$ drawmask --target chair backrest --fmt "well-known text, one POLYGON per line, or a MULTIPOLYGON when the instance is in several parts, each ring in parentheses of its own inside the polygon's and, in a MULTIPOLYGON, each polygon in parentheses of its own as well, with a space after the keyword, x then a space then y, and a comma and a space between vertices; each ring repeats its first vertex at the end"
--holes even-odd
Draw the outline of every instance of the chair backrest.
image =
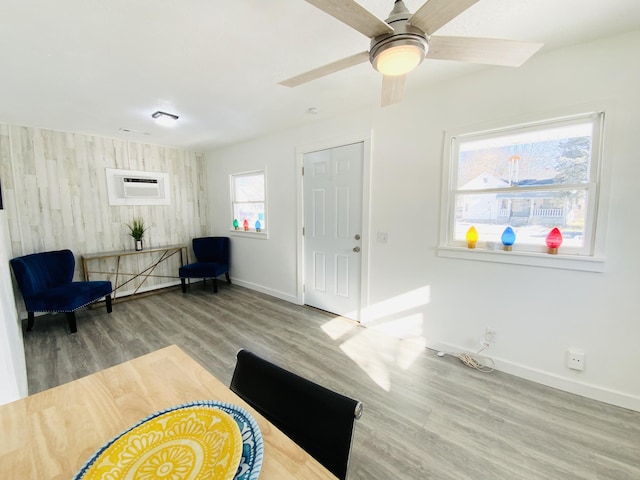
POLYGON ((229 260, 229 247, 230 243, 228 237, 201 237, 199 238, 194 238, 192 241, 193 250, 198 262, 220 262, 227 263, 229 260))
POLYGON ((72 282, 75 268, 75 259, 73 253, 69 250, 60 250, 32 254, 12 259, 10 263, 15 275, 18 286, 24 298, 27 299, 45 290, 72 282))
POLYGON ((346 478, 350 450, 355 420, 361 417, 362 407, 361 403, 310 381, 261 358, 255 354, 241 349, 237 354, 237 361, 230 387, 237 394, 340 479, 346 478))

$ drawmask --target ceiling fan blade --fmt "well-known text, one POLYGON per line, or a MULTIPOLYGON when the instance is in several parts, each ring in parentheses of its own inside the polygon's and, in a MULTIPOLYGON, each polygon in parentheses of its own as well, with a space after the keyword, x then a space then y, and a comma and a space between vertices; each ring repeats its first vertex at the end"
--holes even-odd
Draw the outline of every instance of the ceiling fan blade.
POLYGON ((429 36, 480 0, 429 0, 419 8, 408 20, 410 24, 420 29, 429 36))
POLYGON ((460 61, 473 63, 516 67, 521 65, 525 62, 542 47, 542 43, 523 42, 511 40, 483 38, 463 37, 434 36, 429 39, 429 48, 426 58, 432 59, 460 61))
POLYGON ((365 62, 369 60, 369 52, 365 51, 359 53, 311 70, 280 82, 278 84, 289 87, 295 87, 308 82, 336 72, 365 62))
POLYGON ((356 2, 352 0, 305 0, 309 3, 313 5, 368 37, 372 38, 387 33, 393 33, 394 30, 389 25, 372 14, 356 2))
POLYGON ((383 78, 381 103, 382 107, 388 106, 402 101, 404 94, 406 75, 391 76, 385 75, 383 78))

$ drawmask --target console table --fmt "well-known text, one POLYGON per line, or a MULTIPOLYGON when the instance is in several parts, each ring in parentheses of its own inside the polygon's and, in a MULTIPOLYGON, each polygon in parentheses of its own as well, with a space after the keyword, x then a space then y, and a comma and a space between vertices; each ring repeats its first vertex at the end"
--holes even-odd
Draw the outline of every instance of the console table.
MULTIPOLYGON (((148 248, 139 251, 131 250, 86 254, 82 255, 84 278, 87 282, 91 280, 91 275, 115 275, 114 287, 112 297, 113 301, 117 298, 118 290, 137 279, 141 280, 130 295, 136 295, 149 277, 178 279, 176 267, 176 275, 164 275, 153 273, 159 265, 178 254, 181 267, 188 263, 188 252, 186 244, 148 248), (144 255, 149 256, 149 260, 144 267, 139 268, 134 271, 121 271, 121 259, 137 255, 139 260, 144 255), (114 260, 110 270, 102 268, 105 260, 114 260)), ((153 288, 144 289, 147 291, 153 288)))

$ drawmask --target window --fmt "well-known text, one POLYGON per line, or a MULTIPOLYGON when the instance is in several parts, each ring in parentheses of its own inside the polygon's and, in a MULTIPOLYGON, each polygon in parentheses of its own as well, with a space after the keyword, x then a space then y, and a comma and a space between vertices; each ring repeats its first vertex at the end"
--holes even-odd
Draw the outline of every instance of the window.
MULTIPOLYGON (((484 252, 497 252, 513 258, 520 255, 547 256, 546 236, 555 226, 561 230, 563 241, 558 255, 564 257, 596 258, 596 228, 600 175, 600 152, 604 113, 599 112, 496 129, 448 136, 445 162, 448 162, 440 249, 467 249, 466 232, 473 225, 478 234, 477 250, 484 252), (508 226, 515 232, 516 239, 511 251, 503 251, 502 234, 508 226)), ((495 260, 494 256, 481 259, 495 260)), ((508 263, 521 263, 516 259, 508 263)))
POLYGON ((231 230, 242 232, 249 232, 266 234, 268 227, 266 215, 266 180, 265 171, 255 171, 246 173, 232 174, 230 177, 231 186, 232 222, 231 230))

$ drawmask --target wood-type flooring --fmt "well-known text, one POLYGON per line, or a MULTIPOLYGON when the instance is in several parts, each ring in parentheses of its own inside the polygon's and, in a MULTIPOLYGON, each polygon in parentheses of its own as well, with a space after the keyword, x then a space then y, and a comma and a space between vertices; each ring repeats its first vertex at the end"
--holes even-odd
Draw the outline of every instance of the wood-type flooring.
POLYGON ((465 366, 453 356, 437 357, 434 352, 311 308, 296 305, 245 288, 220 282, 218 295, 211 292, 211 285, 193 284, 185 295, 179 289, 168 289, 162 293, 115 303, 111 315, 102 307, 77 311, 78 333, 70 335, 64 314, 37 317, 34 330, 24 334, 30 394, 92 373, 171 344, 177 344, 223 382, 229 384, 235 363, 235 352, 245 347, 295 372, 364 402, 364 415, 356 424, 349 473, 349 480, 531 480, 640 480, 640 413, 619 408, 536 384, 501 372, 482 373, 465 366))

